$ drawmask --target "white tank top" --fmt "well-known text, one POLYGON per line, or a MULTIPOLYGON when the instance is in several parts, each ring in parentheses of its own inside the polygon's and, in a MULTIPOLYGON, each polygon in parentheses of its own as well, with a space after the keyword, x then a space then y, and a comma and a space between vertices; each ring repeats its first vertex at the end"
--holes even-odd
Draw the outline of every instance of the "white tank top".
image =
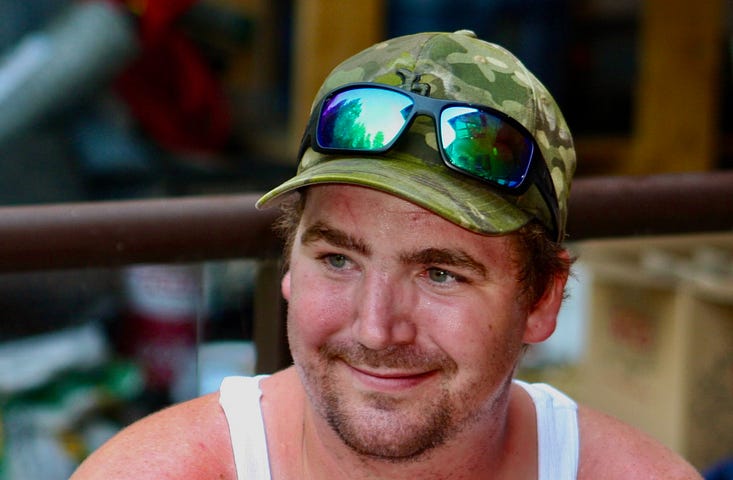
MULTIPOLYGON (((538 480, 576 480, 579 458, 579 441, 576 403, 558 390, 546 384, 529 384, 515 379, 517 384, 526 390, 533 400, 537 416, 538 440, 538 480)), ((258 384, 264 376, 256 377, 226 377, 221 384, 219 401, 228 422, 238 479, 243 480, 271 480, 264 422, 260 406, 261 391, 258 384)))

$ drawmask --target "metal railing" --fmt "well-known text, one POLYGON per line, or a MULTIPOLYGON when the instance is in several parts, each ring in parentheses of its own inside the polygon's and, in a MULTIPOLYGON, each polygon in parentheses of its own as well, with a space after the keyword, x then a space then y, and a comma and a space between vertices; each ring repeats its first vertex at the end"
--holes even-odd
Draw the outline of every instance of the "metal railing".
MULTIPOLYGON (((254 205, 259 194, 248 194, 64 204, 0 207, 0 270, 5 272, 98 266, 118 266, 126 264, 184 262, 243 257, 265 258, 278 256, 279 244, 270 227, 277 214, 277 209, 257 210, 254 205)), ((733 172, 721 171, 706 173, 665 174, 652 176, 580 178, 575 181, 569 207, 568 234, 571 241, 612 237, 733 231, 733 172)))

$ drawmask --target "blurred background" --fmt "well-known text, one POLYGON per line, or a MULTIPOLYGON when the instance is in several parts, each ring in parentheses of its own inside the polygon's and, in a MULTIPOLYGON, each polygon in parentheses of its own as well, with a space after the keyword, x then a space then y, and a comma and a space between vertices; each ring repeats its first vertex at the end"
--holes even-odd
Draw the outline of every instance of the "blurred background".
MULTIPOLYGON (((382 39, 421 31, 470 29, 516 53, 556 97, 576 138, 579 178, 730 171, 733 166, 732 84, 733 6, 728 0, 707 0, 694 5, 678 0, 314 0, 310 1, 262 0, 0 0, 0 218, 8 208, 260 193, 292 174, 297 146, 313 96, 325 75, 342 59, 382 39)), ((223 375, 274 371, 289 362, 281 331, 282 305, 277 296, 278 259, 272 256, 108 265, 92 262, 80 268, 50 268, 67 254, 57 237, 39 239, 50 246, 49 269, 5 267, 0 274, 0 414, 0 480, 65 479, 89 452, 126 424, 168 404, 216 390, 223 375)), ((638 236, 570 242, 580 259, 554 339, 528 353, 520 375, 527 379, 553 382, 581 400, 636 424, 688 458, 709 478, 733 478, 725 466, 733 454, 733 233, 716 231, 674 236, 638 236)))

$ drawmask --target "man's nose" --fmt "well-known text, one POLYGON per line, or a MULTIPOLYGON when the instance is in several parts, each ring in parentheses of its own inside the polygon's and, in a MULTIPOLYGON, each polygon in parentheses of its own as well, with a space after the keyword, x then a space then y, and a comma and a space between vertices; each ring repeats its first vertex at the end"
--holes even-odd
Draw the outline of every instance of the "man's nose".
POLYGON ((352 329, 356 340, 366 347, 375 350, 380 350, 396 344, 408 344, 413 342, 417 333, 412 314, 414 304, 410 288, 398 280, 392 279, 387 274, 365 275, 357 291, 355 301, 355 314, 352 329))

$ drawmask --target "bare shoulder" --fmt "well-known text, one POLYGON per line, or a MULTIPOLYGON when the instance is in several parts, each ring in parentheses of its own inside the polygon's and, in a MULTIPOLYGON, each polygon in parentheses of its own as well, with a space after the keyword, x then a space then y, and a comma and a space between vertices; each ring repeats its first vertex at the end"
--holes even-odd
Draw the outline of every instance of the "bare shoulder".
POLYGON ((701 479, 700 474, 688 463, 675 453, 654 439, 639 430, 612 417, 584 406, 579 406, 579 419, 581 444, 579 474, 578 479, 621 479, 625 480, 642 479, 687 480, 701 479))
POLYGON ((91 455, 72 476, 70 480, 107 479, 223 479, 236 478, 227 423, 218 403, 218 392, 161 410, 127 427, 91 455))

